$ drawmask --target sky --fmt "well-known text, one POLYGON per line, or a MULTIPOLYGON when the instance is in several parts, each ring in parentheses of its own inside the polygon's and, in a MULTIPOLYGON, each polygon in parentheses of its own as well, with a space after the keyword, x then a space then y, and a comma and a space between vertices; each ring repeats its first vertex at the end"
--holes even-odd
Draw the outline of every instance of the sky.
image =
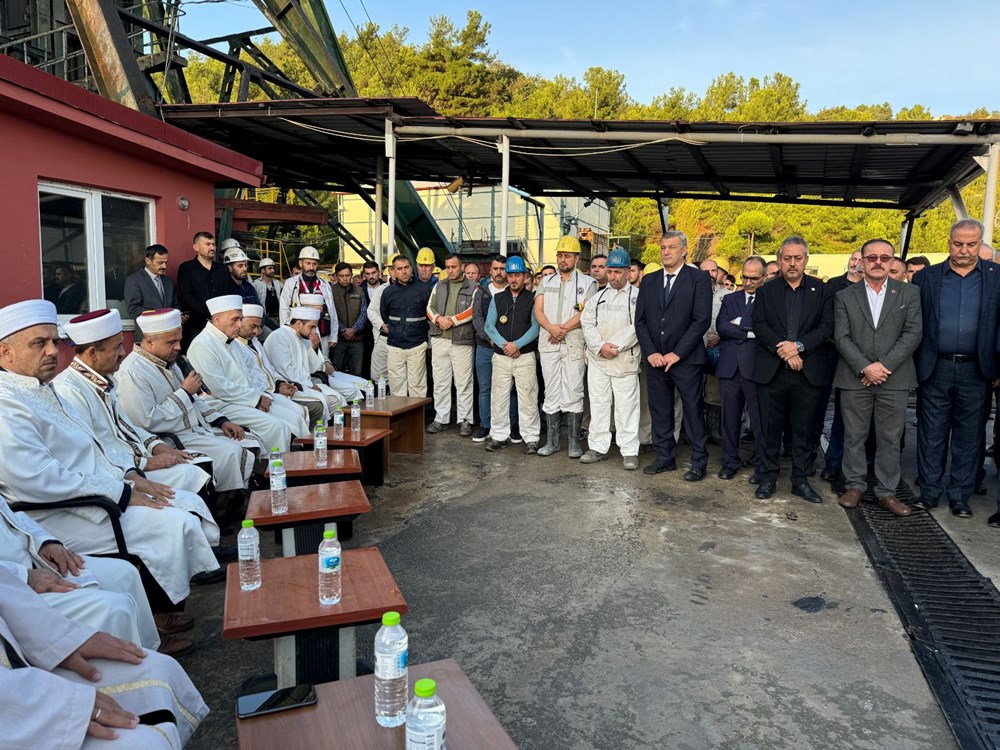
MULTIPOLYGON (((505 62, 527 74, 581 78, 587 67, 598 66, 624 72, 629 95, 644 103, 676 86, 701 95, 714 77, 732 71, 747 78, 782 72, 800 84, 800 94, 812 112, 828 106, 889 103, 896 109, 921 103, 935 116, 963 114, 979 107, 1000 111, 1000 90, 996 62, 1000 55, 1000 3, 995 0, 956 0, 946 3, 923 0, 839 0, 835 2, 812 0, 704 0, 529 2, 514 0, 471 3, 458 0, 437 0, 432 4, 400 0, 325 0, 335 30, 353 35, 353 24, 360 26, 370 18, 383 29, 396 25, 409 28, 409 41, 419 43, 426 38, 429 16, 445 14, 460 28, 469 9, 478 10, 491 25, 490 47, 505 62)), ((267 26, 266 20, 249 0, 184 4, 183 33, 200 39, 267 26)))

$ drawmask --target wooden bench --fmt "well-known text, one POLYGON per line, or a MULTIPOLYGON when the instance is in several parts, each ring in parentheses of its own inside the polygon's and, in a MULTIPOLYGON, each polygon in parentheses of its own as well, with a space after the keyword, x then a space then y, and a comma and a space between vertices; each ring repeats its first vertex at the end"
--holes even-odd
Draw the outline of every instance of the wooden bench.
MULTIPOLYGON (((328 449, 352 448, 358 450, 362 469, 362 483, 371 486, 382 486, 389 467, 389 441, 392 431, 388 428, 362 424, 362 429, 356 434, 349 429, 349 414, 348 425, 342 440, 332 440, 333 430, 331 426, 326 427, 328 449)), ((314 445, 313 436, 294 439, 292 446, 311 451, 314 445)))
POLYGON ((224 639, 274 639, 274 661, 278 687, 293 686, 302 682, 318 683, 356 676, 355 626, 379 622, 384 612, 393 611, 406 615, 408 607, 377 547, 342 551, 342 599, 337 605, 321 606, 318 597, 318 560, 315 554, 261 560, 261 587, 252 591, 242 591, 239 582, 238 562, 228 565, 222 633, 224 639))
POLYGON ((297 555, 299 550, 307 554, 317 550, 323 531, 329 529, 337 531, 340 522, 341 539, 349 539, 352 535, 352 521, 359 515, 370 511, 371 507, 364 489, 358 480, 301 486, 288 488, 286 494, 288 505, 287 513, 276 515, 271 513, 270 490, 260 490, 252 493, 248 505, 246 517, 252 519, 259 530, 273 530, 281 534, 283 556, 289 557, 297 555))
MULTIPOLYGON (((305 451, 291 451, 282 454, 288 487, 305 485, 331 481, 343 481, 360 477, 362 470, 358 452, 352 449, 328 450, 327 466, 317 466, 314 453, 305 451)), ((264 475, 269 482, 270 476, 270 464, 264 475)))
MULTIPOLYGON (((392 430, 392 435, 389 448, 390 452, 410 454, 422 454, 424 450, 425 416, 425 407, 433 401, 429 398, 389 396, 382 400, 376 399, 373 408, 367 409, 361 400, 361 418, 362 428, 369 426, 392 430)), ((343 410, 345 415, 345 432, 349 432, 350 422, 350 406, 344 406, 343 410)))
MULTIPOLYGON (((405 725, 394 728, 379 727, 374 718, 374 677, 370 675, 316 686, 317 704, 313 706, 237 721, 238 747, 242 750, 325 750, 329 748, 376 750, 399 750, 405 745, 405 725)), ((439 661, 410 666, 408 670, 410 696, 417 680, 427 678, 436 680, 438 694, 446 705, 448 750, 515 750, 516 746, 464 673, 451 658, 439 661)))

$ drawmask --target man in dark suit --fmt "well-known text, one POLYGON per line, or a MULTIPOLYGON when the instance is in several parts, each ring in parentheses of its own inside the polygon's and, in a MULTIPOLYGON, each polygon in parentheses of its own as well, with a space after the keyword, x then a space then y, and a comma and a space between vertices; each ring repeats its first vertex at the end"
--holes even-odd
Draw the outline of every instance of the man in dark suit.
POLYGON ((176 290, 173 282, 167 275, 169 252, 165 245, 155 244, 146 248, 144 254, 145 267, 127 277, 124 286, 124 296, 129 317, 135 319, 145 311, 179 307, 176 290))
POLYGON ((682 399, 684 429, 692 449, 691 466, 684 476, 685 481, 699 481, 705 477, 707 462, 707 439, 703 394, 703 367, 707 359, 703 338, 711 323, 712 293, 711 280, 706 273, 686 265, 687 241, 683 233, 671 230, 664 233, 660 242, 662 270, 645 275, 640 284, 635 317, 635 328, 646 370, 648 396, 653 428, 653 444, 658 458, 643 470, 645 474, 676 470, 676 442, 674 436, 674 388, 682 399))
POLYGON ((757 340, 754 378, 758 385, 758 396, 765 437, 764 469, 755 496, 763 500, 774 495, 779 468, 782 429, 788 416, 792 434, 792 493, 810 502, 819 503, 823 500, 807 481, 812 468, 813 431, 816 410, 821 399, 828 366, 826 343, 833 331, 832 295, 822 280, 805 274, 805 267, 808 260, 808 245, 802 237, 794 235, 783 240, 778 252, 779 277, 760 288, 753 311, 753 331, 757 340))
POLYGON ((909 515, 912 511, 894 495, 900 479, 900 452, 909 391, 917 386, 913 354, 920 342, 922 328, 919 289, 888 277, 895 249, 887 240, 868 240, 861 248, 863 280, 841 290, 834 298, 834 340, 840 356, 834 380, 838 393, 844 427, 843 473, 846 490, 838 500, 843 507, 852 508, 858 505, 867 486, 866 442, 873 422, 876 441, 874 468, 878 501, 883 508, 899 516, 909 515))
POLYGON ((214 235, 206 231, 199 231, 193 237, 193 247, 195 257, 179 265, 177 277, 178 293, 181 312, 187 314, 187 318, 183 322, 183 332, 182 345, 185 352, 194 337, 203 330, 210 316, 206 303, 208 299, 230 293, 231 289, 230 274, 224 265, 216 261, 216 244, 214 235))
POLYGON ((923 324, 923 339, 916 355, 916 364, 921 393, 918 415, 918 481, 922 495, 915 504, 925 509, 935 508, 940 499, 949 432, 951 452, 947 493, 952 513, 960 517, 970 517, 969 499, 974 487, 983 409, 988 409, 991 383, 1000 376, 1000 364, 996 350, 1000 299, 1000 266, 978 258, 983 236, 983 224, 973 219, 964 219, 953 224, 950 232, 947 261, 930 266, 915 274, 912 283, 920 289, 923 324))
POLYGON ((743 465, 739 453, 744 408, 748 410, 751 429, 755 438, 754 477, 759 481, 763 466, 764 437, 760 419, 756 384, 753 379, 756 346, 753 328, 753 310, 757 292, 764 280, 766 273, 766 264, 762 258, 753 255, 745 261, 742 268, 743 290, 724 296, 715 327, 720 338, 720 352, 716 372, 720 384, 722 431, 722 467, 717 475, 724 480, 732 479, 743 465))

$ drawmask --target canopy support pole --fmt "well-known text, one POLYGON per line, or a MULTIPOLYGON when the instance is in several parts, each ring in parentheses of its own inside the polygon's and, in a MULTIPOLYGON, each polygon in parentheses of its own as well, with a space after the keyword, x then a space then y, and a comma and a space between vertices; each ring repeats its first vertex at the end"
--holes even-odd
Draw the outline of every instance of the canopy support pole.
POLYGON ((501 211, 500 244, 499 249, 501 256, 507 257, 509 196, 510 158, 510 140, 506 134, 499 137, 498 149, 502 157, 501 196, 501 211))
POLYGON ((989 147, 984 206, 984 214, 983 218, 984 230, 983 242, 992 246, 997 205, 998 181, 998 174, 1000 174, 1000 146, 993 144, 989 147))
POLYGON ((388 117, 385 121, 385 156, 388 161, 388 249, 389 254, 395 253, 396 193, 396 137, 394 133, 392 121, 388 117))

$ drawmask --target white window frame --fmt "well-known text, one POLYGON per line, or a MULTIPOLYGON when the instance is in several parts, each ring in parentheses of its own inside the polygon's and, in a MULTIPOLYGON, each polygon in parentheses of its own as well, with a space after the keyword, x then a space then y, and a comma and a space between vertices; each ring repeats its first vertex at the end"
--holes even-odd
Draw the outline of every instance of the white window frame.
MULTIPOLYGON (((89 310, 101 309, 107 306, 105 279, 105 262, 103 230, 103 197, 119 198, 147 204, 147 245, 155 243, 156 229, 155 200, 149 197, 83 186, 39 180, 37 192, 39 199, 42 192, 83 199, 86 240, 87 288, 89 310)), ((134 330, 134 321, 123 312, 123 329, 134 330)), ((39 216, 39 269, 44 261, 42 257, 41 226, 41 216, 39 216)), ((70 321, 73 315, 58 315, 60 324, 70 321)))

